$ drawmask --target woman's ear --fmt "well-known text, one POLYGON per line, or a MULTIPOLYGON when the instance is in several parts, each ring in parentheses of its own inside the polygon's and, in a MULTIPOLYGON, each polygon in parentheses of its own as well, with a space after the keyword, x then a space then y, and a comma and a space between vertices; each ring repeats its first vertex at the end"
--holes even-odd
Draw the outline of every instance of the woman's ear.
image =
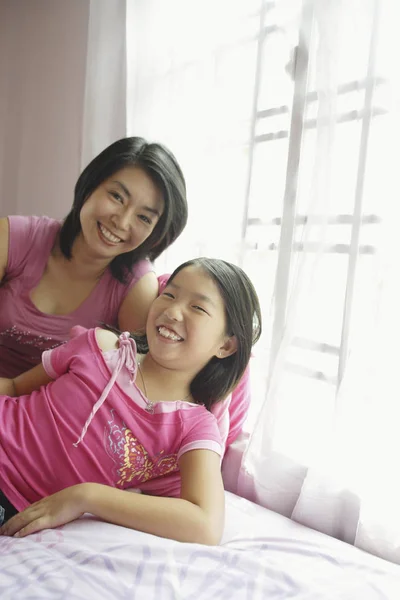
POLYGON ((227 338, 226 339, 223 345, 221 346, 216 354, 217 358, 223 359, 233 354, 237 351, 237 340, 236 336, 231 336, 227 338))

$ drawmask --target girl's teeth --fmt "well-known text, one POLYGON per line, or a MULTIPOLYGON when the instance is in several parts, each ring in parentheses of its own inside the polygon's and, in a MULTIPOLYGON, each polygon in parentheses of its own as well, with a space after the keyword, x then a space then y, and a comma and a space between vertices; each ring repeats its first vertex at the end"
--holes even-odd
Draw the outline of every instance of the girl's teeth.
POLYGON ((106 239, 114 243, 122 242, 121 241, 121 239, 115 236, 110 232, 106 229, 100 224, 99 226, 102 234, 106 239))
POLYGON ((182 338, 176 335, 176 334, 164 327, 159 327, 159 329, 158 330, 161 336, 166 338, 171 339, 175 341, 180 341, 183 339, 182 338))

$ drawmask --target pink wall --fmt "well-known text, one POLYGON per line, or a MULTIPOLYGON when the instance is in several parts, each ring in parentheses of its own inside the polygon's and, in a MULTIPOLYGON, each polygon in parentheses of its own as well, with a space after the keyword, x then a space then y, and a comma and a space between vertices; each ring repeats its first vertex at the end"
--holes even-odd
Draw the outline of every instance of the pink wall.
POLYGON ((81 168, 82 128, 84 101, 89 12, 89 0, 0 0, 0 216, 11 214, 45 214, 56 217, 63 217, 68 211, 72 202, 74 185, 81 168))

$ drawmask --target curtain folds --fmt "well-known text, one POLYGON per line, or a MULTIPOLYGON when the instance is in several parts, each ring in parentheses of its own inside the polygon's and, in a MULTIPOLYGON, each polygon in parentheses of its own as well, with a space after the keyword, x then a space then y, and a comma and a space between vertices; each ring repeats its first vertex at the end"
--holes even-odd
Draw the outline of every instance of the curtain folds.
POLYGON ((396 351, 399 329, 397 277, 395 273, 397 208, 395 198, 398 183, 390 151, 398 138, 398 104, 396 72, 391 70, 387 52, 388 38, 393 31, 390 25, 390 6, 380 2, 335 2, 321 0, 314 4, 313 34, 308 48, 310 55, 308 93, 317 92, 318 106, 315 132, 306 131, 302 140, 297 195, 297 215, 307 216, 301 235, 302 252, 292 252, 292 280, 285 319, 276 353, 270 360, 272 369, 264 401, 244 454, 238 479, 237 492, 293 519, 400 564, 400 521, 398 517, 400 448, 398 432, 400 388, 396 374, 396 351), (343 233, 346 249, 342 267, 341 323, 337 333, 327 345, 323 336, 328 321, 335 319, 332 299, 337 295, 329 279, 338 284, 331 255, 342 250, 338 244, 332 247, 329 223, 342 201, 335 195, 339 190, 351 200, 347 204, 349 231, 343 233), (349 130, 344 139, 343 86, 353 78, 352 69, 357 73, 356 91, 360 103, 353 133, 349 130), (294 353, 299 358, 299 348, 319 352, 321 367, 308 374, 294 363, 294 353), (307 163, 311 151, 314 157, 312 164, 307 163), (320 287, 327 286, 328 296, 320 287))
POLYGON ((126 26, 126 0, 90 0, 87 36, 86 73, 84 92, 84 105, 82 131, 81 167, 84 168, 97 154, 114 141, 127 135, 127 87, 126 26))

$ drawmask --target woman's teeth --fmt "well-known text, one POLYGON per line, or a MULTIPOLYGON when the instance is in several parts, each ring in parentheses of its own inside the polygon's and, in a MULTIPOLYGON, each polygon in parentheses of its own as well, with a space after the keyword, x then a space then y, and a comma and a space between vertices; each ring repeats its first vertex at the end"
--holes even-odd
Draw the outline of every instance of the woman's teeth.
POLYGON ((158 330, 159 334, 163 337, 176 341, 182 341, 183 338, 182 338, 170 330, 165 327, 162 326, 158 328, 158 330))
POLYGON ((107 229, 100 224, 99 223, 99 228, 103 236, 109 241, 113 243, 118 243, 122 241, 121 238, 118 237, 114 235, 107 229))

